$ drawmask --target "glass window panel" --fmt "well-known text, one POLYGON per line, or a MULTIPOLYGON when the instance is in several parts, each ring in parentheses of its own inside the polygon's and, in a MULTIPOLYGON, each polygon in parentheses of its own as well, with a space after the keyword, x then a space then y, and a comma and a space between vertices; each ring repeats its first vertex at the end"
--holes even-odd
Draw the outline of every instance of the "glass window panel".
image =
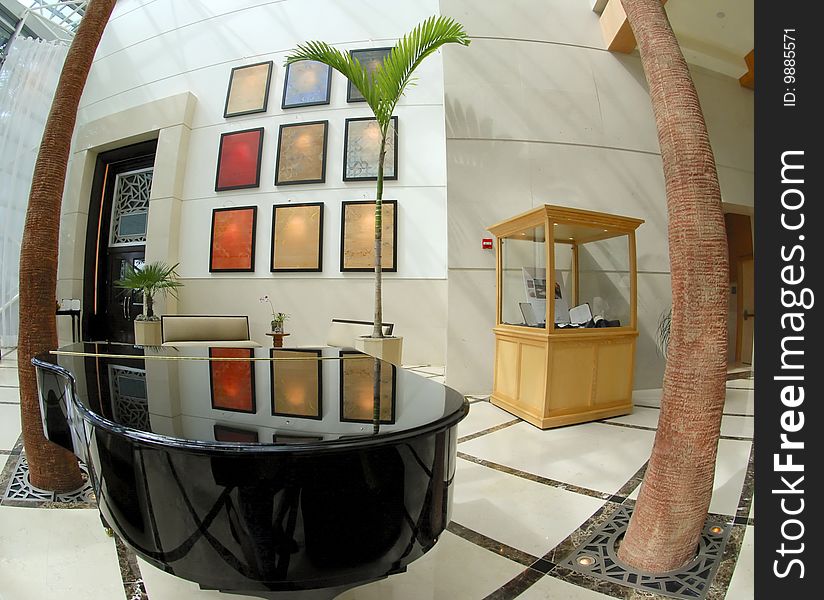
POLYGON ((145 236, 146 232, 147 218, 147 213, 136 213, 128 215, 122 215, 119 221, 118 232, 118 237, 135 236, 145 236))
POLYGON ((545 230, 543 225, 517 233, 501 240, 502 263, 502 287, 501 322, 505 324, 539 327, 545 327, 546 313, 546 288, 547 284, 545 230))
POLYGON ((580 303, 589 302, 593 317, 598 316, 610 321, 619 320, 621 326, 630 326, 631 276, 630 270, 629 239, 626 234, 606 239, 581 244, 578 250, 580 303))

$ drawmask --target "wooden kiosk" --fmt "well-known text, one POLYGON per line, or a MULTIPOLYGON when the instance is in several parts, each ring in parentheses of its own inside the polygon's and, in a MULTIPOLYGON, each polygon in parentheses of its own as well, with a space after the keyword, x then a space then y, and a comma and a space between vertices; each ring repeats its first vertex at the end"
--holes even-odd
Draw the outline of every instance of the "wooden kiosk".
POLYGON ((544 205, 488 228, 496 236, 497 314, 495 329, 495 358, 492 403, 543 429, 631 413, 634 358, 637 332, 636 300, 637 296, 635 231, 644 220, 551 205, 544 205), (594 318, 588 323, 610 324, 606 327, 584 327, 582 318, 590 312, 594 318))

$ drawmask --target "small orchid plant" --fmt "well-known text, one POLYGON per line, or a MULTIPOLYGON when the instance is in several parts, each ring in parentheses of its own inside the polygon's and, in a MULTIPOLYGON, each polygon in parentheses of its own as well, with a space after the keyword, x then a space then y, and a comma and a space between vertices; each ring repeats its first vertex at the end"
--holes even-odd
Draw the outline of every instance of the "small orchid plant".
POLYGON ((272 331, 276 331, 278 330, 282 331, 284 322, 290 317, 286 313, 280 312, 276 312, 268 295, 265 295, 259 299, 259 303, 268 303, 272 313, 272 319, 271 323, 272 331))

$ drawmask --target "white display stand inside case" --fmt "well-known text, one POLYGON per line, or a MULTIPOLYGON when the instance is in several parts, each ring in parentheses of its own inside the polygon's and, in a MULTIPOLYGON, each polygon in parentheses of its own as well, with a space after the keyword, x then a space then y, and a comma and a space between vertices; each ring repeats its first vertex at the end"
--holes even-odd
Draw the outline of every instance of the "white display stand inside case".
POLYGON ((492 403, 543 429, 626 414, 632 411, 632 387, 637 324, 636 310, 637 300, 635 231, 644 220, 552 205, 545 205, 489 227, 497 239, 497 315, 494 333, 496 341, 492 403), (593 317, 588 327, 569 317, 590 312, 593 317))

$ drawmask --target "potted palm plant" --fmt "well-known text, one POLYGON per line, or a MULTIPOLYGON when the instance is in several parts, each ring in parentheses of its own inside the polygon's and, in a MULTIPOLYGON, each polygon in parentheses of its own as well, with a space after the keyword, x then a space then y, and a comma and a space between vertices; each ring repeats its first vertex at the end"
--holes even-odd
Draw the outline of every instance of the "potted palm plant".
POLYGON ((382 312, 381 246, 382 242, 382 201, 387 137, 391 132, 392 118, 395 107, 408 86, 413 81, 412 74, 422 61, 445 44, 456 43, 467 46, 470 40, 462 25, 450 18, 433 16, 420 23, 410 32, 403 36, 391 50, 381 65, 371 72, 349 53, 341 51, 324 42, 314 41, 299 45, 286 58, 286 65, 305 60, 316 61, 327 65, 344 75, 363 96, 377 121, 380 134, 375 207, 375 242, 374 246, 375 272, 375 297, 372 335, 363 339, 360 349, 369 354, 400 363, 401 338, 386 338, 383 333, 382 312))
POLYGON ((140 269, 129 265, 124 277, 114 283, 116 287, 140 292, 143 296, 143 313, 137 316, 134 322, 135 334, 135 344, 141 346, 152 346, 161 344, 161 326, 159 317, 155 316, 153 311, 154 295, 159 292, 177 297, 177 288, 183 285, 178 279, 176 271, 178 264, 170 267, 164 262, 158 261, 144 264, 140 269))

